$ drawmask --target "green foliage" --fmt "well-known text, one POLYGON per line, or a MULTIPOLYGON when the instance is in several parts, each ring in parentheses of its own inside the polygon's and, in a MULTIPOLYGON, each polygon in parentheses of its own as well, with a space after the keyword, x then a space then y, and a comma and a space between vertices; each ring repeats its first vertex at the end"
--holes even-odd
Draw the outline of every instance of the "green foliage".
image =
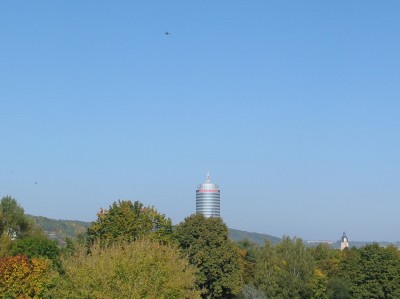
POLYGON ((176 237, 179 244, 184 253, 188 255, 190 263, 196 266, 199 270, 196 281, 198 286, 203 290, 202 298, 230 298, 240 293, 243 283, 241 273, 241 259, 239 249, 228 237, 228 230, 226 226, 220 218, 206 218, 200 214, 189 216, 176 227, 176 237))
POLYGON ((12 245, 12 241, 10 237, 6 234, 0 234, 0 257, 4 257, 9 255, 9 251, 10 251, 12 245))
POLYGON ((328 285, 328 290, 327 295, 329 299, 351 299, 349 283, 345 280, 343 278, 337 277, 333 277, 335 278, 331 279, 328 285))
POLYGON ((104 243, 108 243, 118 241, 133 241, 143 237, 168 243, 172 236, 172 224, 170 219, 159 213, 152 207, 144 207, 142 203, 136 201, 133 203, 130 201, 119 201, 113 203, 108 210, 101 209, 97 216, 97 220, 91 224, 87 231, 87 237, 90 243, 99 240, 104 243))
POLYGON ((348 250, 344 250, 341 265, 340 273, 350 284, 350 290, 353 298, 400 298, 400 262, 398 250, 393 247, 384 248, 375 243, 358 249, 354 248, 348 250))
POLYGON ((271 297, 275 296, 278 291, 279 286, 277 280, 277 271, 279 271, 277 257, 273 245, 269 242, 265 242, 264 246, 259 250, 257 260, 257 264, 255 272, 255 284, 258 288, 262 290, 271 297))
POLYGON ((316 268, 315 267, 314 276, 311 281, 311 288, 312 298, 342 298, 346 298, 348 293, 348 289, 342 280, 340 280, 336 277, 338 273, 340 264, 340 250, 331 248, 328 244, 322 243, 309 250, 314 259, 316 268))
POLYGON ((241 299, 267 299, 267 296, 260 290, 259 290, 254 286, 250 284, 246 284, 243 288, 241 294, 236 298, 241 299))
POLYGON ((40 236, 34 235, 35 236, 30 236, 14 241, 11 247, 10 252, 11 255, 25 255, 30 258, 35 257, 40 258, 38 257, 46 258, 52 261, 54 266, 58 269, 60 268, 60 258, 59 260, 60 250, 55 241, 51 240, 44 236, 40 236))
POLYGON ((4 257, 10 255, 10 252, 13 242, 27 236, 37 233, 34 229, 33 223, 28 219, 24 213, 24 209, 19 205, 15 199, 9 196, 6 196, 1 199, 0 204, 0 257, 4 257))
POLYGON ((309 282, 313 274, 314 269, 313 260, 310 254, 307 250, 302 240, 298 238, 292 240, 286 237, 276 246, 277 254, 280 264, 281 272, 279 276, 282 285, 284 285, 283 294, 287 294, 286 298, 294 298, 298 296, 305 298, 309 298, 309 282))
POLYGON ((31 230, 33 226, 29 219, 25 216, 23 208, 19 205, 15 199, 10 196, 6 196, 1 199, 0 204, 0 235, 6 234, 12 239, 17 239, 22 237, 28 234, 31 230))
POLYGON ((310 252, 314 259, 316 263, 316 267, 324 273, 329 277, 335 276, 339 270, 340 260, 340 250, 336 249, 332 249, 328 244, 322 243, 315 247, 310 249, 310 252))
POLYGON ((311 283, 314 273, 314 262, 311 255, 306 249, 301 239, 296 239, 292 240, 286 237, 278 245, 274 246, 267 242, 260 250, 256 273, 256 286, 264 291, 268 297, 277 298, 310 298, 311 290, 311 283))
POLYGON ((258 246, 254 243, 248 240, 243 240, 236 242, 236 243, 240 249, 240 254, 242 259, 243 267, 243 272, 242 274, 244 283, 249 285, 253 283, 254 283, 255 269, 256 271, 257 261, 257 254, 258 246))
POLYGON ((326 274, 321 270, 317 268, 314 272, 314 275, 311 280, 311 289, 312 299, 327 299, 328 297, 327 293, 328 283, 328 278, 326 274))
POLYGON ((200 294, 195 285, 195 269, 189 265, 187 259, 181 257, 180 253, 176 248, 169 245, 161 245, 157 242, 146 240, 140 240, 135 242, 115 244, 106 248, 95 243, 90 249, 89 255, 85 246, 78 247, 75 254, 64 259, 62 264, 66 275, 60 276, 52 292, 53 298, 88 299, 153 298, 158 299, 200 298, 200 294))

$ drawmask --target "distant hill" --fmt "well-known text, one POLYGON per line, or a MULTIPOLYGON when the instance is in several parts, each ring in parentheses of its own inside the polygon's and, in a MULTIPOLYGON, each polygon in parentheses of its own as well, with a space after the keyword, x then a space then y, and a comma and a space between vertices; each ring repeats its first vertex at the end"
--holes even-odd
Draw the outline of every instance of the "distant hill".
POLYGON ((65 241, 65 238, 69 238, 74 239, 80 234, 85 233, 91 222, 78 221, 74 220, 57 220, 39 216, 26 215, 32 219, 34 223, 46 233, 49 237, 51 239, 58 241, 59 244, 63 245, 65 241))
MULTIPOLYGON (((39 228, 43 229, 48 236, 52 239, 58 241, 62 245, 64 244, 65 238, 69 238, 74 239, 80 234, 86 232, 86 231, 90 224, 90 222, 79 221, 73 220, 60 220, 52 219, 40 216, 36 216, 28 215, 34 222, 39 228)), ((246 239, 251 241, 259 245, 263 245, 266 240, 268 240, 275 244, 279 242, 281 239, 276 237, 264 234, 255 233, 233 229, 229 229, 229 233, 230 237, 233 241, 237 241, 246 239)))
POLYGON ((282 240, 280 238, 269 235, 251 232, 243 231, 235 229, 229 229, 229 233, 230 237, 233 241, 237 241, 244 240, 246 239, 255 243, 261 246, 264 245, 265 241, 269 241, 274 244, 278 243, 282 240))

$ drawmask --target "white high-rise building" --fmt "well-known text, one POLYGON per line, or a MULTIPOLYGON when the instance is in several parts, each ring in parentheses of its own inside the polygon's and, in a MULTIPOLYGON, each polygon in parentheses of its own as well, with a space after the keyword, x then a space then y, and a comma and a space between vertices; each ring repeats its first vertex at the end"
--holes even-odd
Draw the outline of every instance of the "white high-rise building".
POLYGON ((209 172, 207 174, 206 182, 202 184, 198 185, 198 189, 196 191, 196 213, 200 213, 207 217, 220 217, 220 192, 218 184, 211 183, 210 176, 209 172))

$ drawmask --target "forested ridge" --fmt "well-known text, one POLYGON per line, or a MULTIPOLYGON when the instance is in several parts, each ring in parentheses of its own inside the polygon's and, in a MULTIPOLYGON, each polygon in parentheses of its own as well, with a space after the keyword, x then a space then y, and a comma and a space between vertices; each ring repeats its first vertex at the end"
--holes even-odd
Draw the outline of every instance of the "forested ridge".
MULTIPOLYGON (((41 216, 26 215, 33 220, 35 224, 45 232, 51 239, 55 240, 61 244, 65 244, 65 238, 76 238, 80 234, 85 232, 89 226, 90 226, 91 222, 80 221, 76 220, 69 220, 53 219, 41 216)), ((265 241, 270 241, 273 243, 278 243, 281 239, 277 237, 265 234, 255 233, 236 229, 228 228, 230 238, 235 241, 247 239, 259 245, 263 245, 265 241)))
POLYGON ((261 245, 249 240, 233 241, 228 228, 221 218, 206 218, 201 215, 190 215, 175 227, 167 216, 158 212, 155 207, 147 207, 137 201, 115 201, 106 209, 100 209, 93 223, 58 223, 58 229, 67 235, 73 232, 76 237, 64 239, 62 245, 49 237, 50 226, 44 227, 47 218, 28 216, 14 198, 7 196, 0 201, 0 298, 200 298, 309 298, 313 299, 346 298, 400 298, 400 251, 395 245, 381 246, 377 243, 369 244, 359 248, 353 247, 341 251, 326 244, 319 244, 314 247, 307 247, 302 239, 285 237, 279 240, 267 240, 261 245))

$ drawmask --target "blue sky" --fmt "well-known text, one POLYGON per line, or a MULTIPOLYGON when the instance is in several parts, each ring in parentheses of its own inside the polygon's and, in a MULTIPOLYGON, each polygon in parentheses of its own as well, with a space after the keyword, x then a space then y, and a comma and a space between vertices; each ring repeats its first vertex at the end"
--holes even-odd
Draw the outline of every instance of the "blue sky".
POLYGON ((98 210, 119 199, 139 200, 146 205, 153 205, 177 224, 195 211, 195 187, 204 181, 207 170, 221 189, 221 215, 229 227, 279 236, 286 235, 312 239, 339 239, 344 230, 351 240, 399 240, 400 184, 400 103, 400 18, 400 1, 353 1, 205 1, 4 1, 0 10, 0 196, 11 195, 31 214, 60 219, 94 220, 98 210))

